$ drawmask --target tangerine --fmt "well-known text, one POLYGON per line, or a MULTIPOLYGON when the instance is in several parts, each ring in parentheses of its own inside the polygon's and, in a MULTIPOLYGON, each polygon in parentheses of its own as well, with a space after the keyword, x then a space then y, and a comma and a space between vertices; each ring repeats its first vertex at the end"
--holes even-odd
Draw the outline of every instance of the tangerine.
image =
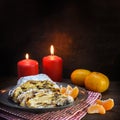
POLYGON ((84 69, 75 69, 71 74, 70 78, 71 78, 72 83, 77 85, 84 86, 84 81, 87 75, 88 75, 92 72, 91 71, 84 69))
POLYGON ((66 92, 66 88, 65 87, 61 87, 60 89, 60 93, 64 94, 66 92))
POLYGON ((71 96, 75 99, 78 95, 79 94, 79 90, 78 87, 74 87, 70 94, 70 96, 71 96))
POLYGON ((77 86, 76 85, 73 89, 70 85, 67 85, 67 87, 62 87, 60 88, 60 92, 63 94, 69 95, 75 99, 78 95, 79 94, 79 90, 77 86))
POLYGON ((102 106, 106 109, 104 110, 111 110, 114 106, 114 100, 110 98, 105 100, 99 100, 101 99, 96 100, 96 103, 102 105, 104 105, 102 106))
POLYGON ((86 89, 87 89, 97 92, 102 92, 106 91, 109 87, 110 81, 109 83, 109 79, 105 74, 98 72, 91 72, 85 79, 85 85, 86 89))
POLYGON ((94 105, 90 105, 87 110, 87 113, 92 114, 96 113, 105 114, 106 112, 105 108, 101 105, 97 104, 92 104, 94 105))

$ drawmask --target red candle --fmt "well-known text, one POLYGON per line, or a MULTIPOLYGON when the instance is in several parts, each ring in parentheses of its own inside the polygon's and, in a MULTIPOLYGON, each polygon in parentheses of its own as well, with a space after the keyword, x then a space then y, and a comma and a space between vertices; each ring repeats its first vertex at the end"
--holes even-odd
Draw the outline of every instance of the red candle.
POLYGON ((61 57, 54 55, 54 48, 52 44, 50 48, 51 53, 52 54, 44 57, 43 58, 42 62, 43 66, 43 73, 47 74, 53 81, 60 82, 62 79, 62 67, 63 67, 62 63, 63 61, 61 57))
POLYGON ((18 78, 25 76, 34 75, 38 74, 39 70, 39 66, 37 61, 35 60, 29 59, 29 55, 27 53, 26 55, 26 59, 22 60, 17 63, 18 74, 18 78))

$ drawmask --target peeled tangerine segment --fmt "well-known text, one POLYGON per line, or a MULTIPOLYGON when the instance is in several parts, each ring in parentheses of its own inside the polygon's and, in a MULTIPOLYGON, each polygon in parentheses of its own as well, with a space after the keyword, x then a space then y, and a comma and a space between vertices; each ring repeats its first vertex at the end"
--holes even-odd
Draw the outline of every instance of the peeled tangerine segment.
POLYGON ((75 87, 72 88, 70 85, 67 85, 67 87, 61 87, 60 90, 61 93, 64 94, 72 96, 74 99, 78 96, 79 92, 79 88, 75 86, 75 87))
POLYGON ((60 90, 60 91, 63 95, 66 91, 66 88, 65 87, 61 87, 60 90))
POLYGON ((109 99, 103 100, 98 99, 96 102, 97 104, 102 105, 104 105, 102 106, 106 109, 104 110, 111 110, 114 106, 114 100, 110 98, 109 99))
POLYGON ((92 114, 97 113, 101 114, 105 114, 106 112, 105 108, 101 105, 97 104, 92 104, 94 105, 90 105, 87 110, 87 113, 92 114))
POLYGON ((74 87, 70 94, 74 99, 78 96, 79 92, 79 91, 78 87, 74 87))

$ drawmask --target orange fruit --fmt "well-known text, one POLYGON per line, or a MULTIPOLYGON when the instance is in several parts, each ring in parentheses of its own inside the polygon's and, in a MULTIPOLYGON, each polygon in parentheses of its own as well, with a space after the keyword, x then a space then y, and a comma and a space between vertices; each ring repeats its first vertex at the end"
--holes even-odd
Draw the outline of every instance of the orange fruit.
POLYGON ((110 98, 109 99, 103 100, 98 99, 96 102, 97 104, 104 105, 102 106, 106 109, 104 110, 111 110, 114 106, 114 100, 110 98))
POLYGON ((66 88, 65 87, 61 87, 60 89, 60 93, 64 94, 66 92, 66 88))
POLYGON ((90 105, 87 110, 87 113, 92 114, 97 113, 101 114, 105 114, 106 112, 105 108, 101 105, 97 104, 92 104, 94 105, 90 105))
POLYGON ((102 73, 98 72, 91 72, 85 79, 85 85, 86 89, 87 89, 97 92, 102 92, 106 91, 109 87, 110 82, 108 77, 102 73))
POLYGON ((79 90, 78 87, 74 87, 70 94, 70 96, 71 96, 75 99, 78 95, 79 94, 79 90))
POLYGON ((70 85, 67 85, 67 87, 61 87, 60 90, 61 93, 64 94, 72 96, 74 99, 78 96, 79 92, 78 86, 77 88, 76 85, 73 89, 70 85))
POLYGON ((75 69, 71 74, 70 78, 71 78, 72 83, 77 85, 84 86, 84 81, 87 75, 89 75, 91 72, 89 70, 83 69, 75 69))

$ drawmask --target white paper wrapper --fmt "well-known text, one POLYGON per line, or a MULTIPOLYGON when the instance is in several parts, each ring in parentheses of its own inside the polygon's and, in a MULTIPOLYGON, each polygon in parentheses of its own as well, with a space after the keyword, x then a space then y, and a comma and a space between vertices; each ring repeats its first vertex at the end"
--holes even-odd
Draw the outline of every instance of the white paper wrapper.
POLYGON ((9 96, 12 96, 14 92, 14 91, 17 87, 30 80, 41 81, 48 80, 52 82, 53 84, 54 82, 54 87, 57 88, 59 88, 59 86, 53 81, 52 80, 50 77, 45 74, 37 74, 39 75, 34 75, 22 77, 19 79, 15 87, 9 91, 9 96))
POLYGON ((53 82, 51 78, 45 74, 37 74, 39 75, 34 75, 22 77, 18 80, 17 85, 20 85, 24 83, 29 80, 36 80, 40 81, 49 80, 54 83, 56 82, 53 82))

